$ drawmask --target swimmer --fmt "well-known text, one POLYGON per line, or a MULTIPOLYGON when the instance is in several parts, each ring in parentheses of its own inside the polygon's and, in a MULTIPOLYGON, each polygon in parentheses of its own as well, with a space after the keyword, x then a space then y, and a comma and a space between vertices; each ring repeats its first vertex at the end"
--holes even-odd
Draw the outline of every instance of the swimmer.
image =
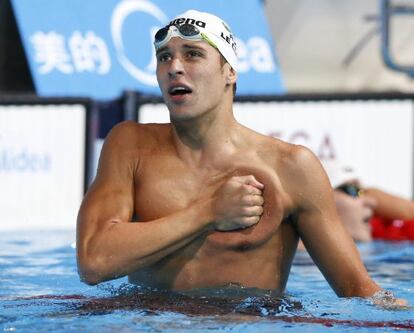
POLYGON ((395 195, 378 188, 364 186, 362 181, 353 168, 349 166, 343 165, 340 161, 331 159, 322 159, 322 163, 334 189, 334 197, 339 216, 344 225, 355 241, 360 242, 369 242, 376 238, 395 240, 405 240, 414 239, 414 233, 410 230, 414 230, 414 201, 395 195), (398 227, 394 226, 393 221, 397 221, 398 227))
POLYGON ((91 285, 128 275, 131 283, 160 289, 178 291, 223 286, 233 283, 247 287, 273 290, 280 294, 284 291, 299 237, 337 295, 347 297, 370 297, 382 290, 368 275, 352 239, 345 231, 337 215, 329 181, 318 159, 306 148, 256 133, 237 122, 233 115, 233 97, 236 89, 237 63, 235 40, 227 24, 214 15, 191 10, 179 16, 170 24, 158 31, 155 36, 157 64, 156 75, 165 102, 169 110, 171 124, 143 124, 124 122, 114 127, 106 139, 101 154, 96 178, 85 196, 78 215, 77 236, 78 269, 82 280, 91 285))

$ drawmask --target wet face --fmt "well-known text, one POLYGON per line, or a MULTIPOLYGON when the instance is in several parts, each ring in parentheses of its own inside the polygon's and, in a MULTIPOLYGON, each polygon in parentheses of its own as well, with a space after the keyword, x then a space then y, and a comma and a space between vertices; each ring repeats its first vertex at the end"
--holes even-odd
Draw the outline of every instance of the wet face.
POLYGON ((157 79, 163 96, 172 118, 182 119, 194 117, 210 111, 218 109, 228 95, 232 95, 232 83, 236 80, 235 73, 227 62, 224 66, 220 60, 220 53, 214 47, 203 41, 189 41, 178 37, 174 37, 164 46, 157 51, 157 79))

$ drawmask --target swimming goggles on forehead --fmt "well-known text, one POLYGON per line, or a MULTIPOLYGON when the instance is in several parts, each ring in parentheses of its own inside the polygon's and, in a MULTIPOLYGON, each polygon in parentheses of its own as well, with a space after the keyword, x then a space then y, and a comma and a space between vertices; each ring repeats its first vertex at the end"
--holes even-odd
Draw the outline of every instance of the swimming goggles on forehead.
POLYGON ((154 38, 154 45, 156 50, 157 50, 169 42, 172 37, 179 37, 188 40, 196 41, 200 41, 204 40, 217 49, 217 46, 207 37, 205 33, 201 32, 196 26, 186 23, 181 25, 169 25, 157 31, 154 38))

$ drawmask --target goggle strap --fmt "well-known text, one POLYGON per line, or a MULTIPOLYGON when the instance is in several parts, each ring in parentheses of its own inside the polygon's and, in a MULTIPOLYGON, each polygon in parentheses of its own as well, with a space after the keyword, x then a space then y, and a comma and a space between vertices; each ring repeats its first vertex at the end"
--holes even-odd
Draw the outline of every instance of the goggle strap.
POLYGON ((202 32, 200 32, 200 34, 203 39, 204 40, 209 44, 215 48, 218 49, 217 45, 204 33, 202 32))

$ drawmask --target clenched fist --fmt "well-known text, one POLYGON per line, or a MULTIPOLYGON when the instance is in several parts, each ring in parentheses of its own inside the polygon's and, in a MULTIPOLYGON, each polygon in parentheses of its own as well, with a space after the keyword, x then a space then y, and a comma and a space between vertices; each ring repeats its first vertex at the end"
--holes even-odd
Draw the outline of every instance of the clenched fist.
POLYGON ((263 207, 264 201, 262 193, 264 185, 257 180, 252 174, 245 176, 234 176, 225 181, 217 190, 214 195, 214 201, 213 208, 215 216, 215 229, 221 231, 227 231, 247 228, 254 225, 259 222, 260 218, 263 213, 263 207))

